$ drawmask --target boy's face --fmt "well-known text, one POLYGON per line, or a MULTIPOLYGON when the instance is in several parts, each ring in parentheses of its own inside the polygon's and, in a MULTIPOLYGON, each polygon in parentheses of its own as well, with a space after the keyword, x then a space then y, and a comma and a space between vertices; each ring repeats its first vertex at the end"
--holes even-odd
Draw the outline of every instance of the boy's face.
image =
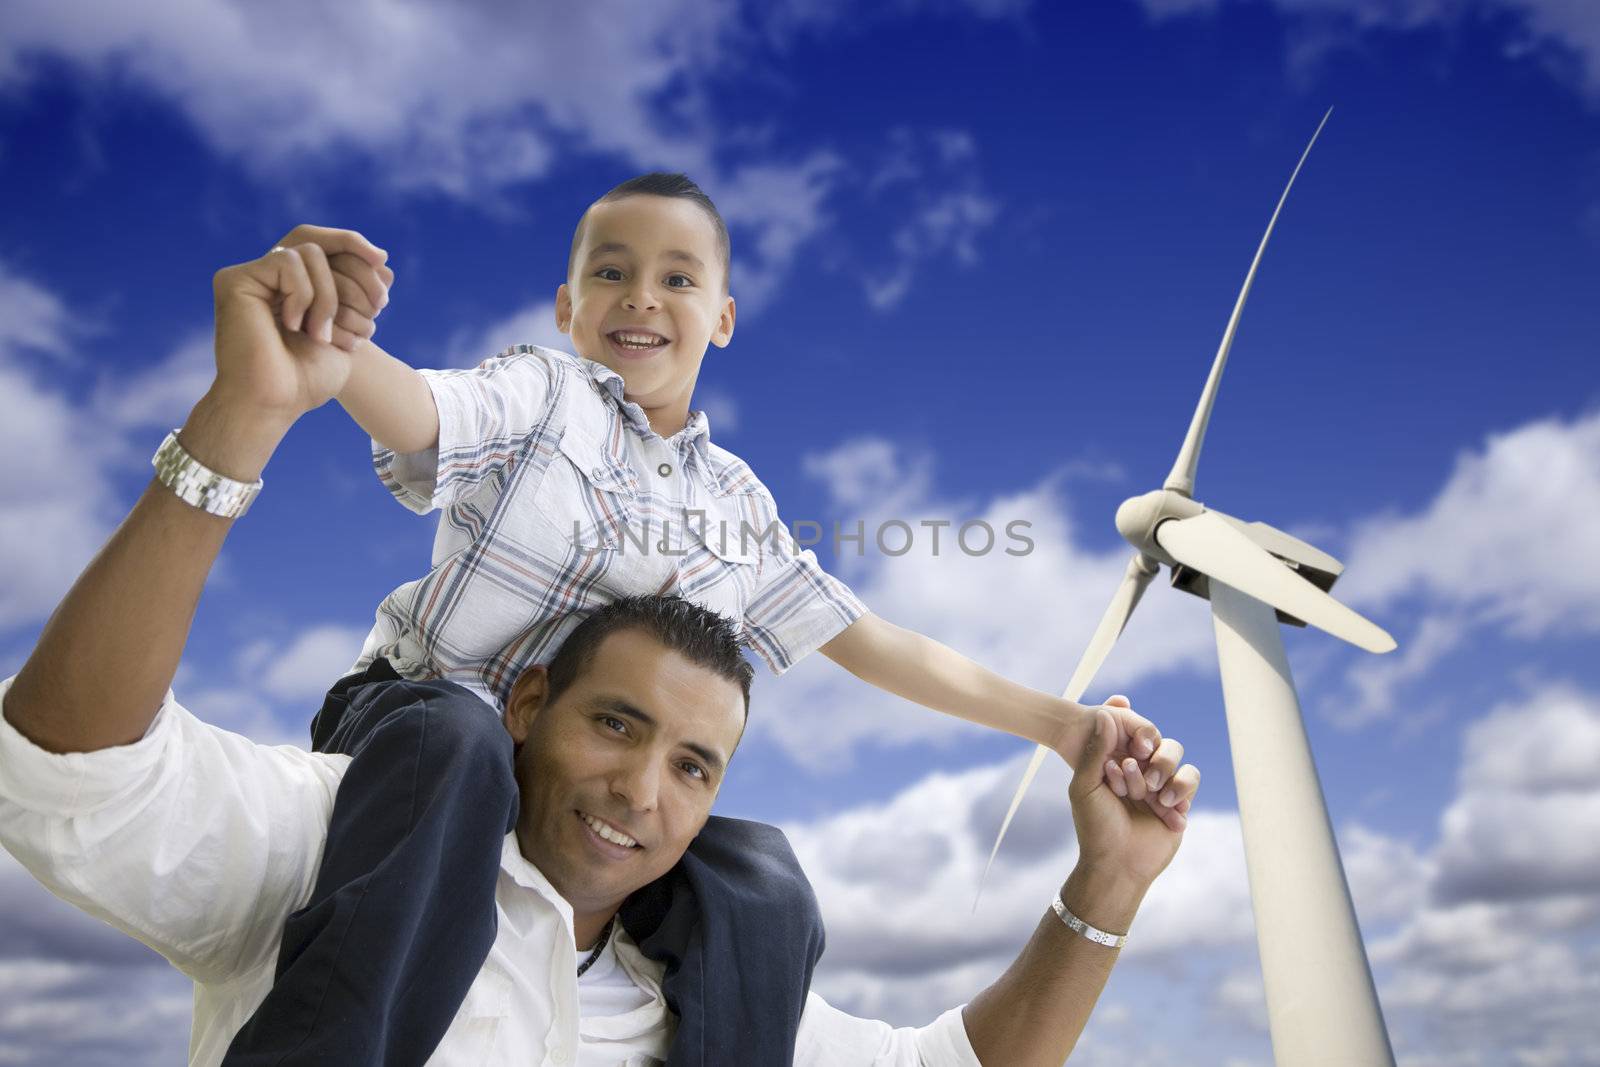
POLYGON ((714 225, 699 205, 684 199, 640 194, 590 207, 570 279, 557 290, 557 328, 571 336, 576 353, 616 371, 624 380, 626 397, 648 410, 680 408, 685 414, 708 343, 724 348, 732 337, 735 315, 733 298, 724 294, 723 270, 714 225))

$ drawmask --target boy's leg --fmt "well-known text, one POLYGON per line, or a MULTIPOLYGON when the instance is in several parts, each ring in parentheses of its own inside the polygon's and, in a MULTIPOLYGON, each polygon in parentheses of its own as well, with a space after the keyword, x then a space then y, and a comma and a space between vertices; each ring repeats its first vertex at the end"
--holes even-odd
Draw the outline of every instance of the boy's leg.
POLYGON ((333 691, 316 726, 324 736, 320 749, 354 756, 338 790, 323 860, 309 904, 287 920, 273 989, 235 1038, 224 1062, 232 1067, 309 1063, 351 1065, 424 1063, 443 1036, 489 952, 496 932, 495 892, 504 837, 514 826, 519 799, 513 773, 511 739, 495 711, 465 689, 446 682, 414 682, 398 679, 381 660, 367 676, 345 679, 333 691))

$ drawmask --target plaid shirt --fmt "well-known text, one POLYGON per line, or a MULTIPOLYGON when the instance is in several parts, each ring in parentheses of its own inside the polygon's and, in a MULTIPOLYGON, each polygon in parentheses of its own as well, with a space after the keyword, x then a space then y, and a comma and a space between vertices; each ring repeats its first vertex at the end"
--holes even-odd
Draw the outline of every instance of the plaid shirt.
POLYGON ((587 612, 627 594, 676 593, 739 622, 746 642, 779 674, 865 613, 864 605, 786 533, 771 495, 742 460, 711 442, 705 413, 694 412, 685 428, 667 440, 653 432, 641 407, 624 399, 622 377, 600 364, 555 350, 520 344, 470 370, 423 371, 438 407, 440 427, 436 450, 400 455, 373 443, 376 474, 403 505, 419 513, 442 508, 429 574, 396 589, 381 602, 356 670, 383 655, 406 677, 451 679, 501 707, 523 668, 546 662, 587 612))

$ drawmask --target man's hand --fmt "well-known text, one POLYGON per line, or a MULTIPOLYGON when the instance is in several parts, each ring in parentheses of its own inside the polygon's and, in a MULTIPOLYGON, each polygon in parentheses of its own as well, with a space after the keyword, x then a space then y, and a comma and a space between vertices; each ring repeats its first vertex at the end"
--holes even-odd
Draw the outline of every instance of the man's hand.
POLYGON ((1176 777, 1184 753, 1183 745, 1171 737, 1164 737, 1154 724, 1133 710, 1125 696, 1111 696, 1102 708, 1073 705, 1074 715, 1062 733, 1060 743, 1054 747, 1071 766, 1077 767, 1101 713, 1110 712, 1117 732, 1101 771, 1097 771, 1117 796, 1142 801, 1174 831, 1183 831, 1192 796, 1198 785, 1198 770, 1191 777, 1176 777))
POLYGON ((276 310, 284 328, 351 351, 360 340, 373 336, 377 314, 386 306, 395 275, 385 262, 387 254, 357 232, 302 224, 281 238, 272 252, 283 255, 295 286, 283 295, 276 310))
MULTIPOLYGON (((1079 870, 1095 872, 1096 879, 1140 887, 1140 893, 1167 867, 1179 847, 1186 818, 1180 814, 1178 830, 1147 808, 1142 775, 1124 772, 1112 757, 1119 737, 1114 705, 1094 710, 1094 727, 1075 766, 1069 792, 1080 849, 1079 870), (1119 776, 1124 782, 1125 792, 1118 792, 1113 784, 1119 776)), ((1172 788, 1182 792, 1185 812, 1199 784, 1199 771, 1192 765, 1184 764, 1172 776, 1172 788)), ((1126 707, 1126 698, 1116 697, 1111 699, 1126 707)))
POLYGON ((212 392, 216 397, 289 423, 335 396, 350 373, 349 350, 374 332, 373 318, 387 300, 387 289, 394 276, 383 263, 387 255, 356 232, 300 225, 260 259, 224 268, 214 276, 217 376, 212 392))

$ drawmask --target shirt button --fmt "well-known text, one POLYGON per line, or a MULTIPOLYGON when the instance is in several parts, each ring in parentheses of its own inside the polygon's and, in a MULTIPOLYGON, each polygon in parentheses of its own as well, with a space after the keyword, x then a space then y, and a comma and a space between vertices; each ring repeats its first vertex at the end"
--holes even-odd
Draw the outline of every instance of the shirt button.
POLYGON ((663 477, 671 476, 672 471, 672 466, 668 463, 661 463, 657 469, 659 475, 663 477))
POLYGON ((567 1063, 569 1058, 567 1049, 563 1046, 557 1046, 551 1053, 550 1058, 553 1063, 558 1064, 562 1064, 567 1063))

